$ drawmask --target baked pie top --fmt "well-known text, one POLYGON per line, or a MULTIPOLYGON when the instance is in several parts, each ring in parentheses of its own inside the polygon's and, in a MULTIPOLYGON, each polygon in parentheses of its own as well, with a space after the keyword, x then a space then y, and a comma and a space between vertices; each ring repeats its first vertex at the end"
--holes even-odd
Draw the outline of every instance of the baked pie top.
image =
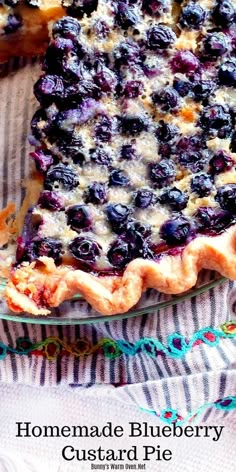
MULTIPOLYGON (((15 269, 7 293, 10 300, 13 289, 28 296, 30 278, 40 276, 30 297, 36 307, 26 308, 34 312, 45 312, 45 305, 53 306, 79 289, 90 302, 101 311, 112 312, 121 310, 121 305, 109 303, 109 308, 105 307, 103 288, 114 298, 129 278, 129 290, 135 291, 135 283, 140 286, 139 291, 151 286, 173 294, 190 287, 201 267, 215 268, 234 278, 236 269, 227 269, 227 256, 221 265, 222 250, 218 252, 218 241, 225 241, 224 253, 230 252, 229 236, 232 243, 236 209, 236 137, 235 124, 236 102, 236 42, 235 5, 230 1, 192 1, 180 3, 166 0, 114 1, 100 0, 95 11, 83 17, 80 22, 72 16, 59 19, 52 28, 52 38, 43 62, 43 74, 35 84, 34 93, 41 106, 32 119, 30 141, 36 147, 32 155, 42 187, 37 203, 29 209, 21 236, 18 241, 15 269), (45 273, 56 276, 56 287, 45 290, 45 273), (188 252, 188 275, 183 283, 180 267, 188 252), (68 286, 59 297, 54 295, 60 283, 68 286), (167 277, 165 270, 169 264, 170 272, 167 277), (131 281, 131 271, 134 275, 133 286, 131 281), (217 246, 218 255, 212 253, 217 246), (154 280, 158 271, 158 283, 154 280), (22 277, 27 283, 22 285, 22 277)), ((126 310, 139 299, 128 293, 122 303, 122 311, 126 310)), ((25 308, 24 302, 9 302, 13 309, 25 308)))

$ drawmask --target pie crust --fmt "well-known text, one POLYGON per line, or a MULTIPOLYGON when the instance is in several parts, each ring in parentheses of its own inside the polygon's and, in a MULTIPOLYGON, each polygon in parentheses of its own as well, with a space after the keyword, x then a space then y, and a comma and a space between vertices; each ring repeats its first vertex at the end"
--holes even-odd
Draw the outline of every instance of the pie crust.
POLYGON ((235 80, 232 70, 236 65, 230 54, 235 46, 233 39, 236 30, 232 18, 224 18, 218 10, 220 0, 213 4, 205 0, 184 2, 180 7, 170 0, 149 3, 144 0, 135 3, 130 0, 115 3, 110 0, 100 0, 97 10, 81 21, 81 30, 78 34, 78 23, 72 18, 64 18, 52 27, 52 39, 44 60, 44 74, 35 85, 35 94, 42 107, 33 117, 31 142, 37 149, 32 155, 37 168, 36 179, 40 194, 27 214, 19 241, 16 260, 5 293, 9 308, 17 312, 24 311, 37 315, 47 315, 52 308, 80 293, 100 314, 124 313, 135 305, 148 287, 170 294, 179 294, 194 286, 200 269, 212 269, 236 281, 236 181, 235 80), (154 7, 161 4, 163 8, 159 16, 154 7), (68 34, 68 23, 73 28, 68 34))
POLYGON ((112 276, 99 278, 79 270, 71 270, 65 267, 57 268, 51 258, 41 257, 37 266, 34 262, 29 266, 20 268, 14 272, 5 291, 5 295, 9 308, 16 312, 26 311, 35 315, 46 315, 50 313, 50 308, 58 306, 64 301, 72 298, 75 294, 79 293, 99 312, 105 315, 124 313, 136 304, 144 291, 148 288, 153 288, 168 294, 181 294, 195 285, 199 271, 204 268, 217 271, 229 279, 236 280, 236 227, 234 226, 222 234, 215 237, 203 237, 194 239, 183 251, 181 255, 175 256, 166 256, 158 263, 141 259, 137 259, 129 263, 122 277, 112 276))

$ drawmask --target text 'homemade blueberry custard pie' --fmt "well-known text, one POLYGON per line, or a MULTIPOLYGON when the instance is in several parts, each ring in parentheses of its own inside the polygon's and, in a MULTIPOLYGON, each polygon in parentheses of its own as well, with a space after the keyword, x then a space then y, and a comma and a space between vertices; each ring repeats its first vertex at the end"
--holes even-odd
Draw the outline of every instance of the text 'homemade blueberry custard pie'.
POLYGON ((37 168, 32 179, 39 191, 36 199, 28 211, 18 244, 15 264, 6 291, 9 307, 15 311, 26 311, 36 315, 49 313, 51 308, 79 293, 99 312, 109 314, 125 312, 137 303, 143 291, 149 287, 170 294, 180 293, 194 286, 199 271, 203 268, 213 269, 232 279, 236 279, 236 237, 235 226, 236 204, 236 133, 235 128, 236 106, 236 42, 235 3, 229 0, 176 2, 165 0, 136 0, 112 1, 100 0, 94 11, 79 20, 72 15, 60 19, 52 26, 52 38, 43 62, 43 74, 35 84, 34 93, 40 105, 33 118, 31 142, 35 148, 31 155, 37 168))

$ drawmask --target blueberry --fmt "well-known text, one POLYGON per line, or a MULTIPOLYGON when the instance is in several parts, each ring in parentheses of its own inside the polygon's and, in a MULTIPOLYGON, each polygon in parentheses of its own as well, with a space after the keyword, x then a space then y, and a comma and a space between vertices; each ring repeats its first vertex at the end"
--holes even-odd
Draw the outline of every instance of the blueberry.
POLYGON ((64 96, 64 84, 62 78, 58 76, 54 75, 47 75, 42 77, 35 83, 34 88, 34 92, 35 96, 41 105, 48 105, 54 102, 56 103, 61 101, 64 96))
POLYGON ((198 231, 203 232, 214 232, 218 233, 226 228, 232 223, 233 219, 232 214, 228 211, 217 208, 205 207, 199 207, 197 211, 194 215, 197 221, 198 225, 198 231))
POLYGON ((43 208, 53 211, 59 211, 64 209, 64 202, 63 197, 56 192, 52 191, 48 191, 46 190, 41 192, 38 200, 38 204, 43 208))
POLYGON ((133 259, 139 257, 153 259, 154 256, 150 246, 151 226, 134 220, 135 221, 129 221, 124 227, 124 231, 121 236, 124 242, 130 244, 130 251, 133 259))
POLYGON ((53 38, 62 37, 68 39, 74 40, 78 39, 81 30, 81 26, 78 20, 74 18, 70 17, 64 17, 55 22, 53 26, 52 33, 53 38))
POLYGON ((81 125, 93 119, 98 114, 100 110, 100 106, 98 102, 91 98, 87 98, 82 102, 78 108, 73 108, 65 110, 59 113, 57 119, 57 126, 62 130, 68 133, 73 133, 76 126, 81 125))
POLYGON ((181 216, 179 216, 172 219, 173 220, 168 220, 161 226, 160 233, 161 238, 169 245, 178 245, 182 243, 186 242, 186 240, 190 234, 191 227, 189 221, 185 218, 181 216))
POLYGON ((34 152, 30 153, 30 155, 34 160, 36 168, 38 171, 39 172, 45 173, 54 162, 54 159, 50 151, 36 150, 34 152))
POLYGON ((177 155, 177 158, 180 164, 186 168, 190 169, 193 172, 198 172, 204 168, 206 162, 207 154, 206 147, 207 149, 205 138, 200 135, 192 135, 188 136, 182 136, 177 142, 175 151, 177 155))
POLYGON ((187 151, 193 151, 198 152, 196 151, 201 151, 207 147, 206 142, 203 136, 199 134, 200 135, 185 135, 180 137, 177 144, 177 148, 180 153, 187 151))
POLYGON ((126 30, 130 27, 134 27, 138 22, 139 20, 139 16, 131 6, 122 1, 117 2, 115 17, 115 21, 118 26, 125 30, 126 30))
POLYGON ((187 151, 184 151, 179 153, 177 157, 180 164, 184 167, 191 170, 191 172, 198 172, 204 168, 206 162, 206 158, 202 152, 193 150, 191 148, 187 151))
POLYGON ((98 86, 105 92, 114 89, 115 86, 117 82, 116 76, 115 75, 111 68, 110 60, 104 52, 98 51, 99 52, 95 52, 95 57, 94 68, 96 72, 96 73, 93 77, 93 79, 98 86))
POLYGON ((119 224, 126 222, 130 214, 130 210, 126 205, 118 204, 109 204, 106 208, 107 217, 110 223, 119 224))
POLYGON ((198 3, 190 1, 186 6, 182 8, 182 11, 179 19, 179 23, 182 28, 195 29, 199 29, 199 27, 203 24, 206 17, 206 12, 198 3))
POLYGON ((209 195, 211 193, 213 186, 212 180, 210 176, 208 174, 202 173, 203 174, 196 175, 192 178, 191 183, 191 191, 195 193, 200 197, 204 197, 209 195))
POLYGON ((92 182, 87 188, 84 197, 86 203, 101 204, 103 204, 107 202, 108 198, 106 185, 102 183, 96 182, 92 182))
POLYGON ((233 3, 229 0, 218 0, 216 5, 213 11, 213 17, 214 21, 217 26, 228 27, 234 21, 235 17, 235 9, 233 3))
POLYGON ((107 166, 111 163, 112 159, 110 155, 109 155, 104 151, 101 149, 97 148, 95 149, 90 149, 90 157, 93 162, 99 165, 103 165, 107 166))
POLYGON ((209 59, 212 59, 220 57, 226 53, 228 49, 228 44, 227 37, 221 32, 214 32, 214 33, 206 35, 203 41, 203 48, 205 53, 209 59))
POLYGON ((171 66, 174 73, 180 73, 190 75, 188 74, 193 74, 200 66, 200 64, 196 56, 190 51, 186 50, 181 50, 183 51, 178 51, 174 56, 171 62, 171 66))
POLYGON ((18 14, 9 14, 7 18, 7 22, 3 29, 6 35, 9 34, 14 33, 22 26, 23 22, 22 17, 18 14))
POLYGON ((143 93, 143 83, 139 80, 130 80, 132 81, 127 81, 124 88, 124 96, 128 98, 136 98, 143 93))
POLYGON ((78 236, 74 240, 70 242, 69 247, 69 249, 73 256, 78 260, 88 265, 90 265, 96 262, 97 258, 100 256, 101 252, 101 248, 96 241, 93 240, 87 237, 78 236))
POLYGON ((60 186, 66 190, 71 190, 79 185, 79 180, 73 169, 69 166, 67 166, 63 164, 59 164, 54 167, 50 168, 46 175, 44 183, 44 188, 47 190, 52 190, 59 187, 60 186))
POLYGON ((175 78, 173 84, 174 89, 176 90, 181 97, 182 97, 188 96, 192 89, 192 85, 190 81, 186 80, 178 79, 175 78))
POLYGON ((115 87, 117 83, 116 77, 115 77, 114 73, 107 68, 103 67, 95 74, 94 79, 95 84, 99 87, 102 92, 107 93, 111 92, 115 87))
POLYGON ((80 80, 79 82, 75 83, 70 83, 70 82, 65 84, 64 97, 64 103, 68 104, 73 103, 80 103, 85 99, 90 97, 96 99, 100 98, 101 96, 101 89, 91 80, 80 80))
POLYGON ((110 172, 109 181, 109 185, 112 186, 128 186, 130 182, 130 180, 126 173, 123 171, 119 169, 115 169, 110 172))
POLYGON ((131 244, 127 243, 120 239, 118 239, 114 242, 113 242, 109 249, 107 253, 107 257, 111 265, 118 268, 122 269, 126 267, 128 263, 132 260, 132 248, 131 244))
POLYGON ((105 67, 109 69, 109 70, 113 70, 113 68, 111 65, 111 59, 112 59, 108 52, 103 51, 99 49, 96 49, 93 51, 95 63, 94 61, 94 64, 93 62, 94 68, 97 72, 100 68, 105 67))
POLYGON ((123 134, 134 136, 139 134, 143 131, 147 129, 147 124, 145 119, 141 117, 133 115, 126 115, 121 118, 121 129, 123 134))
POLYGON ((47 237, 49 238, 45 237, 44 238, 38 239, 32 242, 31 245, 31 249, 35 257, 39 257, 46 256, 52 258, 53 258, 56 263, 60 263, 61 257, 62 244, 57 240, 47 237))
POLYGON ((215 199, 219 204, 222 209, 227 210, 233 213, 236 213, 236 184, 226 184, 218 189, 215 199))
POLYGON ((71 135, 69 132, 69 134, 61 135, 61 136, 56 143, 61 154, 64 156, 68 159, 68 158, 72 159, 73 163, 81 165, 84 161, 85 157, 83 153, 83 149, 81 137, 75 133, 71 135))
POLYGON ((149 49, 156 51, 163 50, 168 48, 175 42, 176 38, 176 36, 172 29, 164 25, 155 25, 150 28, 147 32, 147 45, 149 49))
POLYGON ((67 8, 67 14, 73 16, 71 17, 82 18, 85 14, 89 16, 90 16, 92 12, 96 10, 98 5, 98 0, 62 0, 62 5, 67 8))
POLYGON ((175 89, 171 87, 166 87, 166 88, 152 94, 152 99, 154 104, 158 106, 162 112, 166 112, 177 109, 179 105, 179 96, 175 89))
POLYGON ((142 0, 142 8, 144 12, 152 16, 160 17, 164 15, 163 14, 167 12, 169 8, 169 4, 168 0, 142 0))
POLYGON ((127 160, 131 160, 137 157, 136 152, 136 151, 131 144, 125 144, 127 145, 123 145, 120 150, 120 154, 121 158, 127 160))
POLYGON ((91 228, 92 223, 90 215, 89 208, 85 205, 76 205, 69 207, 66 211, 67 219, 67 223, 74 231, 78 231, 79 233, 82 229, 83 230, 91 228))
POLYGON ((168 142, 173 140, 178 134, 178 128, 175 126, 167 123, 162 120, 159 122, 159 126, 157 127, 155 132, 156 136, 160 142, 168 142))
POLYGON ((55 74, 59 74, 63 72, 63 68, 65 64, 64 62, 69 54, 75 51, 75 45, 71 39, 62 38, 58 37, 59 38, 53 39, 47 49, 44 61, 44 68, 48 73, 55 74))
POLYGON ((76 126, 83 123, 80 123, 81 119, 81 112, 80 108, 70 108, 72 109, 67 109, 63 111, 62 111, 58 114, 57 121, 58 128, 64 132, 71 134, 74 132, 76 126))
POLYGON ((117 67, 124 65, 128 65, 129 66, 138 62, 140 62, 140 49, 137 43, 134 42, 130 40, 125 41, 127 42, 121 42, 118 47, 116 47, 114 51, 114 55, 116 62, 117 67))
POLYGON ((174 149, 171 143, 165 142, 165 143, 163 142, 159 144, 158 149, 158 154, 163 158, 170 158, 174 151, 174 149))
POLYGON ((218 74, 218 78, 221 85, 230 86, 236 86, 236 61, 230 60, 228 60, 222 64, 219 69, 218 74))
POLYGON ((112 122, 111 118, 105 115, 100 115, 100 118, 94 129, 96 139, 99 141, 104 142, 108 142, 111 140, 112 134, 112 122))
POLYGON ((151 235, 151 226, 147 224, 142 223, 138 221, 128 221, 125 228, 125 239, 130 242, 133 243, 137 247, 142 245, 145 239, 149 238, 151 235))
POLYGON ((173 187, 162 193, 160 197, 159 196, 159 201, 164 204, 166 204, 170 206, 172 210, 177 211, 179 211, 185 208, 186 208, 189 198, 186 192, 182 192, 182 191, 175 187, 173 187))
POLYGON ((21 237, 17 239, 24 240, 22 241, 28 243, 32 240, 37 237, 41 226, 43 222, 42 216, 38 214, 34 214, 34 210, 35 206, 31 206, 28 210, 24 218, 23 227, 21 233, 21 237))
POLYGON ((31 262, 40 256, 46 256, 51 257, 57 262, 59 262, 59 253, 58 248, 61 248, 61 243, 57 240, 50 238, 45 237, 41 238, 39 236, 39 231, 41 226, 43 222, 43 218, 38 214, 34 214, 34 210, 35 206, 32 206, 28 211, 25 217, 23 227, 21 234, 17 241, 17 245, 16 258, 18 263, 25 261, 31 262))
POLYGON ((105 39, 108 35, 110 31, 110 28, 107 23, 103 20, 99 18, 98 18, 93 25, 93 30, 96 37, 100 39, 105 39))
POLYGON ((146 208, 155 202, 155 198, 154 193, 146 189, 139 189, 134 195, 134 206, 138 208, 146 208))
POLYGON ((150 178, 153 182, 157 188, 161 188, 167 185, 173 181, 174 181, 176 174, 176 170, 173 162, 166 159, 163 159, 159 161, 160 162, 150 164, 149 168, 150 174, 150 178))
POLYGON ((211 80, 201 80, 192 86, 192 90, 194 97, 195 100, 197 101, 201 101, 207 99, 213 91, 215 87, 215 85, 213 81, 211 80))
POLYGON ((232 157, 228 155, 225 151, 221 150, 220 150, 213 156, 209 162, 210 170, 213 174, 218 174, 229 170, 233 167, 234 163, 232 157))
POLYGON ((199 123, 200 127, 206 132, 208 136, 213 137, 218 137, 223 139, 228 137, 232 131, 232 127, 233 127, 231 115, 227 106, 219 105, 210 105, 205 107, 202 112, 200 116, 199 123))

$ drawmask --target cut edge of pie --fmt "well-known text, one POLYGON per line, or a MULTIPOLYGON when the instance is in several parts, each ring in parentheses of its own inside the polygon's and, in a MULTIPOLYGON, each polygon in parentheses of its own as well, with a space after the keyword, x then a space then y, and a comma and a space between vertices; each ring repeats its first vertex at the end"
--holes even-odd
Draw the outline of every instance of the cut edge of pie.
POLYGON ((17 312, 25 311, 37 315, 46 315, 50 313, 49 307, 55 307, 79 293, 91 304, 94 309, 105 315, 109 315, 126 312, 137 303, 143 292, 148 288, 153 288, 167 294, 181 294, 195 285, 199 271, 204 268, 217 271, 229 279, 236 279, 236 226, 234 225, 222 234, 212 237, 205 236, 196 238, 185 247, 182 254, 173 256, 166 255, 158 263, 142 259, 136 259, 129 263, 122 277, 116 276, 103 277, 99 278, 79 270, 74 270, 64 267, 56 267, 52 258, 40 257, 38 261, 22 267, 18 269, 13 273, 5 291, 5 295, 9 308, 17 312))
POLYGON ((40 8, 31 8, 21 4, 15 8, 11 8, 6 6, 0 6, 0 62, 5 62, 14 56, 19 56, 30 57, 43 54, 45 51, 49 41, 49 33, 50 23, 55 21, 65 14, 65 10, 62 6, 60 0, 52 0, 48 2, 44 0, 41 4, 40 8), (7 20, 10 16, 14 22, 14 17, 18 18, 21 23, 20 27, 14 31, 13 27, 17 28, 17 24, 13 24, 12 28, 13 32, 7 34, 3 32, 8 26, 7 20))

